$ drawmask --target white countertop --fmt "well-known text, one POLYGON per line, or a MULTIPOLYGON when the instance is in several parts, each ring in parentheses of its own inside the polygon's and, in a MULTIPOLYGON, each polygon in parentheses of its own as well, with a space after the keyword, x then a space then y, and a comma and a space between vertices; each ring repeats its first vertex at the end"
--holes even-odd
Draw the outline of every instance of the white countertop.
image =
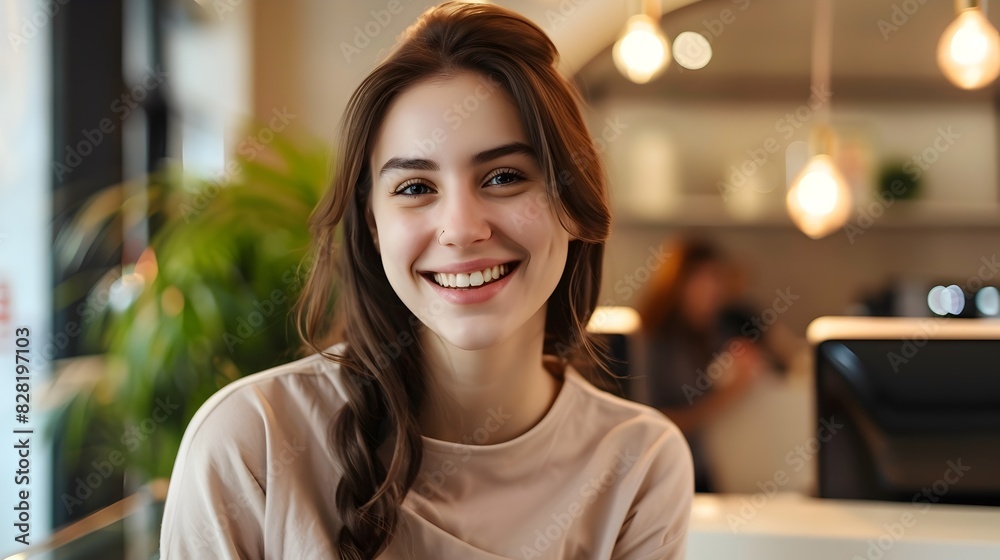
POLYGON ((1000 508, 987 507, 815 499, 792 493, 777 493, 770 497, 759 494, 697 494, 693 505, 687 556, 689 560, 728 558, 781 560, 796 558, 851 560, 939 559, 962 560, 1000 559, 1000 508))

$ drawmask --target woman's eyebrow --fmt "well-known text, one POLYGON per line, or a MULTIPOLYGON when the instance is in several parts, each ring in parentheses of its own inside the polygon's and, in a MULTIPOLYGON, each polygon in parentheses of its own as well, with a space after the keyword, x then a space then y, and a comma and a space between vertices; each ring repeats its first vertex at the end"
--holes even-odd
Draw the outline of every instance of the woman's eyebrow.
POLYGON ((471 158, 472 165, 479 165, 510 154, 520 154, 527 155, 537 160, 535 152, 529 145, 521 142, 513 142, 478 153, 471 158))
MULTIPOLYGON (((530 146, 522 142, 513 142, 483 151, 474 155, 471 159, 472 165, 479 165, 507 155, 516 154, 525 154, 537 160, 535 152, 530 146)), ((392 157, 380 168, 379 177, 383 176, 387 171, 396 169, 428 171, 437 171, 439 168, 436 162, 427 159, 392 157)))
POLYGON ((434 162, 430 160, 417 158, 410 158, 392 157, 382 167, 379 172, 380 179, 387 171, 396 169, 409 170, 413 170, 434 171, 438 170, 438 165, 434 162))

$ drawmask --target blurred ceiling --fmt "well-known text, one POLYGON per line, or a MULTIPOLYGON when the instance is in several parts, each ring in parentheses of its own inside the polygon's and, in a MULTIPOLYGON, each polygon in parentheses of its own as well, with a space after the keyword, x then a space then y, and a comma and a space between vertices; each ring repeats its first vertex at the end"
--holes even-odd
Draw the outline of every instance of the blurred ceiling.
MULTIPOLYGON (((626 98, 672 98, 801 102, 808 97, 814 0, 663 0, 662 24, 671 39, 684 30, 697 31, 709 37, 716 55, 705 69, 684 72, 674 63, 661 78, 640 87, 624 79, 613 66, 610 50, 629 17, 640 11, 639 0, 494 0, 534 20, 553 39, 561 54, 563 74, 575 76, 589 102, 597 101, 601 96, 620 92, 626 98), (730 24, 721 22, 726 9, 731 10, 730 24)), ((259 0, 244 3, 253 9, 251 36, 254 114, 265 118, 274 107, 292 106, 311 117, 303 125, 322 137, 335 130, 351 92, 394 43, 397 36, 427 8, 441 0, 409 0, 397 3, 400 12, 382 24, 374 19, 376 11, 385 11, 391 0, 363 2, 343 0, 259 0), (378 23, 376 34, 366 36, 360 29, 378 23), (358 52, 346 53, 353 44, 358 52)), ((833 31, 833 90, 837 99, 870 98, 893 101, 989 100, 993 90, 964 92, 947 83, 936 66, 935 51, 938 38, 955 16, 951 0, 835 0, 833 31), (880 32, 880 19, 898 28, 880 32)), ((991 19, 996 23, 1000 5, 994 1, 991 19)), ((220 18, 208 6, 212 22, 220 18)), ((226 21, 243 17, 229 14, 226 21)))
MULTIPOLYGON (((610 18, 605 20, 613 31, 601 50, 582 66, 576 78, 592 98, 613 91, 637 95, 702 96, 733 98, 783 98, 807 95, 810 75, 814 2, 809 0, 700 0, 663 13, 662 24, 670 40, 683 31, 698 31, 710 41, 715 56, 703 70, 687 71, 674 64, 659 79, 643 86, 633 85, 618 73, 611 60, 611 44, 621 27, 620 16, 612 27, 610 18)), ((839 98, 922 100, 984 99, 993 97, 997 86, 974 92, 961 91, 946 81, 935 62, 938 39, 955 16, 954 3, 946 0, 838 0, 834 1, 832 86, 839 98)), ((989 12, 989 19, 997 26, 1000 4, 989 12)))

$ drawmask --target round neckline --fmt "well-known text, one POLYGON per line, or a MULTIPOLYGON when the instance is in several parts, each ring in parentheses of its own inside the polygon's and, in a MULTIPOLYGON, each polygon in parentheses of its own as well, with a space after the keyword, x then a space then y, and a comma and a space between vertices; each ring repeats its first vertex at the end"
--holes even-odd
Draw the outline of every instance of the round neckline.
POLYGON ((524 445, 548 431, 550 426, 564 416, 564 409, 569 407, 578 382, 578 373, 571 366, 567 365, 564 370, 562 382, 558 393, 544 416, 528 430, 514 438, 506 441, 493 444, 469 444, 436 439, 421 435, 421 439, 425 451, 448 454, 485 454, 505 451, 518 446, 524 445), (574 388, 570 389, 571 384, 574 388))

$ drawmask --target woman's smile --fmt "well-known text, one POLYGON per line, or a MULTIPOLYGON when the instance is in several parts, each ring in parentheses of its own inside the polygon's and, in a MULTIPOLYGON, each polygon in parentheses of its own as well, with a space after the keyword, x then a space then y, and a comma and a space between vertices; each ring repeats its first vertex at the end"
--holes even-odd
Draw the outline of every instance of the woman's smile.
POLYGON ((484 302, 494 297, 509 284, 521 261, 513 261, 467 272, 448 273, 444 272, 427 272, 421 274, 442 299, 455 304, 474 304, 484 302))
POLYGON ((464 288, 477 287, 489 282, 498 280, 512 271, 520 261, 508 259, 477 259, 477 260, 436 267, 419 272, 443 287, 458 288, 464 288))

